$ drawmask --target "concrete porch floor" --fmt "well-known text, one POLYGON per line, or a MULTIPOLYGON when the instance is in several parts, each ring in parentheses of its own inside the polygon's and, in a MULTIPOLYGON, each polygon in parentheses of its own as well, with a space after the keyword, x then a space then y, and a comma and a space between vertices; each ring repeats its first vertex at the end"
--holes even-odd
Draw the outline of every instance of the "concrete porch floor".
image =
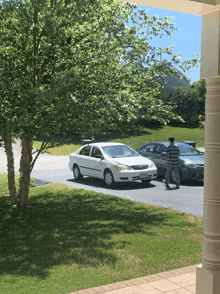
POLYGON ((124 281, 106 285, 77 291, 69 293, 70 294, 126 294, 196 294, 196 268, 199 264, 196 265, 194 265, 178 269, 168 271, 139 278, 124 281))

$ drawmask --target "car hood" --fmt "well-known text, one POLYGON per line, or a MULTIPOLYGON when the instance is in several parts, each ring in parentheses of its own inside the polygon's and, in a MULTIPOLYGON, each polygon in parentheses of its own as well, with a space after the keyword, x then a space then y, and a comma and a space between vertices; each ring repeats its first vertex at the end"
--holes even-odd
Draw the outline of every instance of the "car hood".
POLYGON ((180 156, 180 159, 185 162, 189 162, 194 164, 198 164, 202 165, 203 164, 204 166, 204 155, 196 155, 194 156, 180 156))
POLYGON ((125 157, 111 158, 111 162, 112 161, 116 163, 125 165, 129 166, 138 165, 142 165, 144 164, 149 165, 152 161, 142 156, 134 156, 130 157, 125 157))

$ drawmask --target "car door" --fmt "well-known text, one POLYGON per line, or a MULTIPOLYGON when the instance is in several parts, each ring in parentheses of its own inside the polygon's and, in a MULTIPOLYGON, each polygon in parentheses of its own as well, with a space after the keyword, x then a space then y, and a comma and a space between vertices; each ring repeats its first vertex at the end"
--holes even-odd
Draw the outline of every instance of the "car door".
POLYGON ((140 149, 142 150, 139 150, 139 154, 150 159, 150 160, 154 161, 153 158, 153 151, 156 145, 155 143, 149 143, 147 144, 140 149))
POLYGON ((154 148, 153 153, 152 159, 156 165, 158 170, 158 174, 165 174, 166 172, 166 155, 164 154, 166 151, 166 147, 164 145, 160 144, 156 144, 154 148))
POLYGON ((89 146, 85 146, 80 152, 78 156, 77 161, 79 167, 82 175, 90 176, 91 170, 90 172, 89 162, 90 156, 91 146, 87 145, 89 146))
POLYGON ((94 177, 101 178, 103 178, 104 162, 103 163, 104 158, 102 153, 100 149, 99 148, 94 146, 92 149, 90 158, 89 159, 90 175, 94 177))

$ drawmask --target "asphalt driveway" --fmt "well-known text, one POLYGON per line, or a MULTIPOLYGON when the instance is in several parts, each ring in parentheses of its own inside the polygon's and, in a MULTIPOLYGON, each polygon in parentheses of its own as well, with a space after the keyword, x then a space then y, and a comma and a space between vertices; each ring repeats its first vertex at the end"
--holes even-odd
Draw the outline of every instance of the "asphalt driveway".
MULTIPOLYGON (((69 156, 54 156, 49 154, 43 153, 44 154, 40 154, 35 164, 33 171, 43 171, 48 170, 46 171, 57 169, 66 169, 68 168, 69 156)), ((19 173, 19 168, 21 152, 20 142, 18 140, 17 143, 13 144, 14 162, 15 169, 15 173, 19 173)), ((7 173, 7 159, 6 154, 3 147, 0 147, 0 173, 7 173)))

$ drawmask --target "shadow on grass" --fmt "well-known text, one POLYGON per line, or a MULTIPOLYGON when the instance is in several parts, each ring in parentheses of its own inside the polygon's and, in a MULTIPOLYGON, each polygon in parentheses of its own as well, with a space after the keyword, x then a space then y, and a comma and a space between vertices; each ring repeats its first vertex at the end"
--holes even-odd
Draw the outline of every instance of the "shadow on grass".
MULTIPOLYGON (((126 234, 140 233, 154 235, 152 227, 168 221, 172 218, 172 216, 159 210, 153 210, 147 207, 141 206, 131 201, 101 194, 75 189, 67 190, 65 189, 61 190, 41 188, 32 190, 30 201, 33 206, 32 209, 11 210, 1 209, 0 212, 1 221, 0 242, 0 275, 5 274, 36 277, 42 279, 46 278, 50 274, 49 270, 55 266, 68 265, 76 266, 82 268, 89 266, 98 267, 103 264, 107 264, 114 267, 118 259, 115 249, 130 243, 129 238, 126 234), (117 242, 111 237, 120 234, 124 234, 123 240, 117 242)), ((7 197, 0 197, 0 207, 2 207, 8 202, 7 197)))
POLYGON ((135 129, 137 130, 128 131, 125 133, 124 134, 120 132, 110 132, 107 134, 100 136, 96 136, 96 142, 106 142, 114 140, 124 139, 128 138, 132 136, 136 136, 149 135, 152 133, 145 129, 135 129))

